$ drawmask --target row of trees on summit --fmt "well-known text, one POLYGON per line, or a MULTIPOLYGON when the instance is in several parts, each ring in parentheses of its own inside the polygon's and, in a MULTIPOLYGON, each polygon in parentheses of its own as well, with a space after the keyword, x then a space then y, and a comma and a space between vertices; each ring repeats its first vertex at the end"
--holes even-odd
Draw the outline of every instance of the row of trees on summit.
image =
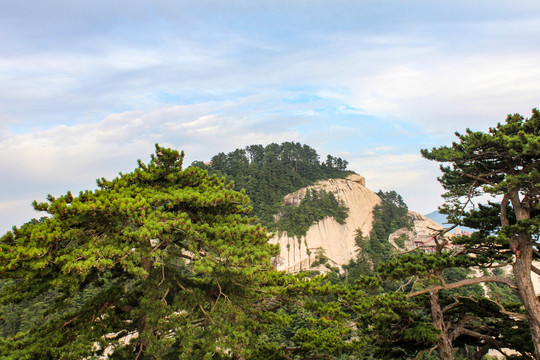
POLYGON ((246 193, 251 198, 252 215, 257 216, 261 223, 274 231, 274 215, 280 212, 284 196, 299 189, 312 184, 318 180, 333 178, 343 178, 353 172, 346 171, 348 161, 328 154, 326 161, 322 161, 314 148, 299 143, 287 142, 281 144, 272 143, 266 146, 258 145, 248 146, 244 149, 238 149, 227 154, 221 153, 214 156, 208 164, 197 160, 192 165, 206 170, 210 173, 225 177, 226 181, 234 181, 236 190, 245 189, 246 193))
MULTIPOLYGON (((491 350, 515 349, 519 354, 513 358, 540 359, 540 302, 532 287, 531 274, 540 272, 532 263, 538 259, 540 176, 540 113, 535 109, 529 119, 515 114, 485 133, 467 130, 451 145, 421 151, 425 158, 442 163, 440 181, 446 190, 444 211, 453 223, 478 229, 468 237, 453 237, 454 250, 448 251, 447 229, 433 234, 437 250, 432 254, 394 249, 387 241, 388 234, 408 224, 406 206, 397 192, 379 193, 382 203, 375 209, 373 231, 369 234, 357 233, 358 257, 341 272, 288 274, 274 270, 270 262, 280 249, 268 243, 268 227, 278 227, 272 215, 290 211, 290 219, 317 220, 316 202, 326 205, 337 219, 347 212, 327 194, 309 194, 309 203, 300 213, 281 207, 283 195, 326 178, 347 176, 346 161, 329 155, 323 163, 313 148, 295 143, 256 145, 213 157, 211 164, 196 163, 183 167, 183 153, 158 146, 148 165, 139 161, 137 169, 112 180, 100 179, 96 190, 47 197, 47 202, 32 205, 48 215, 13 229, 0 238, 0 359, 96 359, 106 353, 110 359, 391 359, 482 359, 491 350), (509 277, 501 270, 506 266, 513 270, 509 277), (490 202, 483 202, 487 195, 493 195, 490 202)), ((292 220, 285 228, 302 223, 292 220)))

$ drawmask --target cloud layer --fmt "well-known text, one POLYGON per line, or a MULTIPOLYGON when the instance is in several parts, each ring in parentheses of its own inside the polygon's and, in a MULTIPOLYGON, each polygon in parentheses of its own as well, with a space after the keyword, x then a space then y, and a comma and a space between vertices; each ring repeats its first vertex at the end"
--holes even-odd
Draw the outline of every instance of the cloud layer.
POLYGON ((28 201, 48 194, 95 187, 93 179, 131 170, 139 157, 146 162, 156 142, 186 150, 187 161, 208 159, 213 154, 256 143, 299 141, 316 148, 322 156, 331 153, 348 159, 352 169, 366 176, 370 189, 397 189, 415 211, 429 212, 440 204, 436 165, 420 158, 418 149, 450 143, 454 131, 469 127, 483 131, 504 119, 507 113, 519 112, 527 116, 537 104, 540 91, 540 11, 540 6, 533 2, 480 1, 475 3, 450 1, 374 2, 274 1, 217 3, 204 1, 102 2, 83 4, 66 1, 29 1, 0 3, 0 37, 3 41, 0 62, 0 165, 3 170, 0 193, 0 233, 33 217, 28 201))

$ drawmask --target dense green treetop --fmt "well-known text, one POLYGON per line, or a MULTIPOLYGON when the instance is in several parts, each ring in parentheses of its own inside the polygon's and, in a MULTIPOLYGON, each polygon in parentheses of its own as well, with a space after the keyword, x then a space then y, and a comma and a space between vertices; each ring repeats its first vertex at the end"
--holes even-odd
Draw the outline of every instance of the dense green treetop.
POLYGON ((533 265, 533 260, 540 258, 538 250, 539 243, 540 213, 540 112, 534 108, 531 117, 527 119, 518 114, 508 115, 505 122, 498 124, 485 133, 467 129, 464 134, 456 133, 458 140, 451 145, 421 151, 422 155, 428 159, 443 163, 441 170, 443 174, 439 180, 447 192, 443 195, 447 200, 443 210, 455 224, 464 224, 479 230, 470 236, 456 241, 467 253, 472 254, 480 261, 493 257, 492 265, 512 264, 513 279, 508 282, 509 286, 515 288, 525 308, 532 338, 535 358, 540 359, 540 301, 534 291, 530 273, 540 274, 540 270, 533 265), (493 196, 491 201, 478 207, 489 195, 493 196))
POLYGON ((331 273, 322 277, 312 273, 287 274, 273 270, 269 262, 279 249, 268 243, 268 231, 249 215, 252 207, 263 223, 300 237, 310 224, 329 214, 342 222, 348 214, 331 193, 309 191, 298 208, 282 207, 283 196, 322 179, 348 176, 347 162, 329 155, 323 163, 313 148, 295 143, 255 145, 214 156, 210 165, 197 162, 184 170, 182 153, 157 146, 149 164, 140 163, 134 171, 111 180, 99 179, 97 190, 46 198, 48 202, 34 204, 35 209, 45 212, 47 216, 14 229, 0 238, 0 359, 74 359, 101 355, 107 346, 115 346, 111 359, 348 359, 403 358, 433 359, 430 350, 437 349, 441 358, 450 359, 473 349, 476 357, 499 345, 521 350, 529 359, 536 350, 534 304, 519 277, 536 270, 531 263, 537 250, 539 202, 538 135, 538 111, 529 120, 515 115, 486 134, 467 131, 458 144, 422 152, 429 159, 450 163, 441 177, 448 201, 447 211, 455 221, 480 230, 470 236, 453 239, 455 250, 447 253, 443 233, 433 235, 438 245, 433 255, 417 251, 398 253, 387 240, 390 233, 409 225, 406 206, 397 192, 379 193, 382 202, 375 210, 371 234, 357 233, 358 260, 346 266, 346 274, 331 273), (500 199, 472 209, 468 207, 472 198, 485 193, 500 194, 500 199), (489 267, 510 263, 514 266, 514 280, 489 267), (493 299, 482 298, 481 282, 486 280, 493 299), (480 278, 471 278, 470 266, 485 272, 480 278), (119 339, 131 334, 132 338, 128 345, 119 345, 119 339), (517 304, 511 290, 516 290, 526 309, 517 304), (282 215, 276 224, 274 214, 282 215))
POLYGON ((279 213, 284 196, 302 188, 313 184, 319 180, 334 178, 344 178, 353 172, 346 170, 348 162, 340 158, 328 155, 326 161, 321 162, 316 150, 307 145, 291 142, 285 142, 281 144, 272 143, 266 146, 254 145, 228 153, 220 153, 211 158, 211 162, 206 164, 200 161, 195 161, 192 165, 208 170, 212 174, 226 177, 227 181, 234 181, 236 190, 244 189, 252 202, 253 212, 265 226, 271 226, 274 221, 273 215, 279 213))
POLYGON ((270 227, 270 229, 275 229, 279 231, 287 231, 289 236, 296 236, 298 239, 305 235, 308 230, 313 224, 326 217, 333 217, 338 223, 343 224, 348 216, 348 208, 343 205, 335 198, 334 194, 323 190, 319 191, 312 189, 307 191, 305 196, 298 206, 290 205, 286 205, 282 206, 279 218, 275 225, 270 227))
POLYGON ((35 209, 46 212, 48 217, 9 232, 0 238, 0 278, 2 282, 0 304, 15 304, 45 296, 54 300, 46 311, 46 318, 36 327, 13 338, 0 339, 0 356, 17 359, 71 359, 91 355, 94 342, 100 343, 102 349, 122 336, 137 333, 130 345, 115 349, 114 358, 143 359, 149 353, 158 358, 204 358, 217 351, 244 354, 246 345, 253 341, 255 326, 252 317, 257 310, 253 303, 264 306, 266 295, 257 289, 261 283, 269 283, 265 276, 271 272, 270 259, 278 249, 268 243, 266 229, 251 224, 252 219, 246 216, 250 210, 246 193, 235 191, 221 179, 195 167, 182 168, 183 154, 156 145, 156 152, 148 165, 141 163, 134 171, 111 180, 98 179, 99 190, 81 192, 77 197, 69 193, 57 198, 49 195, 46 203, 33 202, 35 209))

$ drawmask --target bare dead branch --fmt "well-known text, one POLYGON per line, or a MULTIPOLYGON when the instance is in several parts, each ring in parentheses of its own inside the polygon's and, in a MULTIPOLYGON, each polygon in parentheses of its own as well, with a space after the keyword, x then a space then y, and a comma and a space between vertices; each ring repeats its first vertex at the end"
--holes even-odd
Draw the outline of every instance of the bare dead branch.
POLYGON ((404 287, 411 283, 416 277, 416 276, 417 275, 413 276, 405 283, 400 286, 397 291, 403 291, 404 287))
POLYGON ((419 249, 422 249, 420 248, 422 247, 418 246, 414 248, 409 250, 393 254, 391 254, 391 257, 401 255, 407 254, 415 251, 419 249))
POLYGON ((162 278, 160 282, 159 281, 158 286, 160 286, 164 281, 165 276, 164 273, 164 264, 162 261, 161 266, 162 274, 162 278))
POLYGON ((531 263, 531 269, 535 274, 540 275, 540 269, 539 269, 533 265, 531 263))
POLYGON ((503 305, 502 305, 494 299, 488 298, 489 301, 493 303, 499 307, 501 313, 506 315, 516 320, 526 321, 528 320, 526 315, 524 314, 517 313, 511 312, 506 310, 503 305))
POLYGON ((459 331, 461 334, 473 337, 479 339, 483 340, 487 343, 491 344, 492 346, 491 347, 496 349, 500 352, 506 357, 508 357, 508 355, 501 349, 506 346, 506 344, 502 342, 497 340, 490 336, 478 333, 474 331, 464 328, 460 328, 459 331))
POLYGON ((64 323, 62 327, 65 327, 74 321, 78 320, 80 317, 81 316, 77 316, 65 322, 64 323))
POLYGON ((192 257, 185 254, 180 253, 180 254, 177 255, 178 257, 190 260, 191 261, 195 261, 195 258, 192 257))
POLYGON ((163 296, 161 300, 166 306, 167 304, 167 303, 166 299, 165 299, 167 295, 170 290, 170 288, 167 288, 164 295, 163 296))
POLYGON ((459 300, 466 299, 475 302, 477 302, 477 300, 472 297, 460 296, 453 296, 453 299, 456 301, 453 303, 448 305, 442 309, 442 311, 443 313, 458 306, 462 304, 463 303, 459 300))

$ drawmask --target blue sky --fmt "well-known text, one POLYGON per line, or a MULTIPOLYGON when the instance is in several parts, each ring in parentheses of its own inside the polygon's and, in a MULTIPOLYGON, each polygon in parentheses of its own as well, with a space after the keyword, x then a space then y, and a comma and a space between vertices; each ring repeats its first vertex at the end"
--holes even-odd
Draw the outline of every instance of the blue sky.
POLYGON ((30 205, 32 200, 96 187, 94 179, 132 170, 139 158, 147 162, 155 143, 185 150, 187 161, 207 160, 214 154, 253 144, 296 141, 313 146, 323 158, 329 153, 349 160, 350 168, 366 177, 368 188, 399 191, 411 209, 426 214, 441 204, 437 165, 419 157, 419 149, 451 143, 454 131, 466 129, 485 130, 515 112, 528 116, 532 108, 540 106, 540 4, 536 1, 246 1, 57 1, 0 1, 0 234, 36 216, 30 205))

